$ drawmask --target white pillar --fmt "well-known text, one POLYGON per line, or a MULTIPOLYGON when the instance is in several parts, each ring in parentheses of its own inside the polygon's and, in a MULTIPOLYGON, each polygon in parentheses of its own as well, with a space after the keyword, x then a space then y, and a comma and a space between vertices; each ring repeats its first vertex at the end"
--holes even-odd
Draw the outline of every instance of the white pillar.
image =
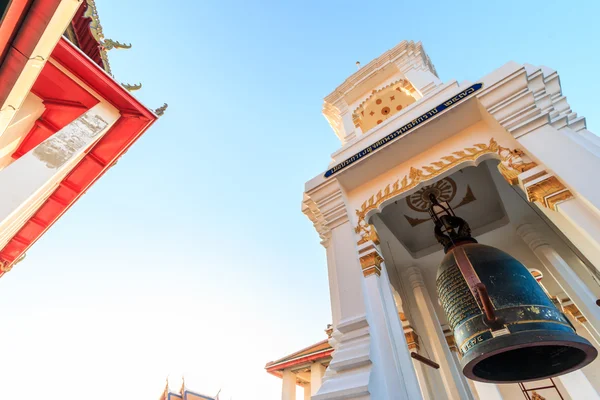
POLYGON ((600 399, 600 397, 581 369, 567 374, 559 376, 558 378, 564 386, 570 397, 575 400, 583 399, 588 400, 593 400, 600 399))
POLYGON ((381 256, 372 248, 372 252, 360 258, 364 276, 367 309, 370 317, 369 323, 373 340, 377 341, 379 345, 373 355, 373 361, 377 363, 376 367, 381 371, 381 382, 376 386, 386 386, 379 395, 373 391, 382 389, 382 387, 374 387, 371 393, 373 399, 408 400, 421 399, 421 393, 406 341, 403 328, 398 316, 398 312, 391 292, 389 279, 381 256))
POLYGON ((529 247, 546 268, 550 274, 577 307, 590 324, 583 325, 597 341, 600 340, 600 309, 596 304, 596 298, 586 285, 569 266, 565 261, 545 240, 541 235, 537 233, 533 225, 526 223, 518 226, 516 230, 518 234, 529 247))
POLYGON ((348 215, 349 208, 345 203, 346 196, 338 181, 334 177, 306 191, 303 203, 303 211, 310 219, 319 233, 327 253, 333 328, 330 343, 335 350, 319 390, 313 397, 314 400, 329 400, 347 398, 382 400, 421 399, 415 373, 407 353, 405 362, 398 359, 403 353, 394 350, 404 338, 402 332, 399 339, 395 336, 394 321, 389 318, 387 296, 384 287, 389 284, 387 274, 383 274, 381 283, 379 276, 368 278, 362 267, 362 258, 366 254, 361 246, 359 262, 358 237, 348 215))
MULTIPOLYGON (((427 368, 432 368, 413 358, 412 360, 414 369, 416 374, 418 383, 421 391, 422 396, 424 400, 435 400, 435 397, 431 388, 431 386, 427 377, 427 368)), ((420 355, 418 344, 418 339, 416 339, 416 333, 415 336, 416 345, 412 351, 420 355)))
POLYGON ((540 127, 518 138, 519 142, 525 147, 525 151, 536 158, 565 182, 569 187, 589 201, 596 209, 600 211, 600 191, 595 185, 589 184, 597 179, 595 174, 600 168, 600 157, 591 152, 588 147, 574 140, 573 132, 566 127, 559 130, 548 124, 540 127))
MULTIPOLYGON (((593 208, 594 206, 586 202, 580 198, 575 197, 557 204, 556 209, 563 217, 572 224, 575 229, 593 246, 596 252, 600 252, 600 219, 597 210, 593 208)), ((600 264, 598 261, 598 256, 590 259, 596 268, 600 270, 600 264)), ((581 249, 583 253, 585 249, 581 249)))
POLYGON ((325 368, 322 364, 317 362, 312 364, 310 374, 311 375, 310 379, 311 379, 310 383, 311 383, 310 387, 311 395, 313 395, 317 393, 322 384, 322 380, 325 373, 325 368))
POLYGON ((304 396, 304 400, 311 400, 311 388, 312 384, 310 383, 308 383, 304 385, 304 390, 303 392, 304 396))
POLYGON ((499 390, 497 385, 475 381, 473 381, 478 395, 480 400, 503 400, 499 390))
POLYGON ((288 369, 283 371, 282 384, 282 400, 296 400, 296 375, 290 370, 288 369))
POLYGON ((434 361, 440 365, 441 376, 449 398, 454 400, 473 399, 472 393, 464 386, 461 377, 461 373, 454 363, 451 352, 447 345, 446 340, 432 302, 424 283, 420 269, 417 267, 411 267, 406 270, 406 275, 412 287, 418 310, 421 316, 427 332, 421 334, 421 337, 427 339, 433 352, 434 361))

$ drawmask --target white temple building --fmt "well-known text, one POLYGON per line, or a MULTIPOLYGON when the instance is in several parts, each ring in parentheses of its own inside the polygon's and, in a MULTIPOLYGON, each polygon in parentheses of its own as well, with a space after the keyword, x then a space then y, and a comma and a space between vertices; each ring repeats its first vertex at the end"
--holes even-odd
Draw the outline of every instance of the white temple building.
MULTIPOLYGON (((600 138, 586 129, 585 119, 570 109, 557 72, 548 67, 510 62, 473 82, 442 81, 420 43, 404 41, 355 72, 325 98, 323 112, 342 145, 333 155, 326 170, 306 183, 301 209, 314 226, 326 251, 332 313, 331 358, 323 375, 310 391, 312 400, 349 399, 399 400, 406 399, 600 399, 600 361, 554 378, 522 383, 496 384, 477 382, 464 377, 459 358, 474 344, 472 338, 457 344, 437 294, 436 273, 445 253, 433 233, 434 225, 428 212, 431 193, 451 206, 457 215, 469 222, 475 240, 510 254, 530 271, 559 310, 565 314, 579 336, 600 348, 600 189, 595 173, 600 170, 600 138)), ((309 374, 304 382, 293 371, 280 370, 283 381, 282 399, 295 399, 296 385, 309 384, 309 374)), ((511 367, 517 370, 527 364, 527 359, 511 367)))

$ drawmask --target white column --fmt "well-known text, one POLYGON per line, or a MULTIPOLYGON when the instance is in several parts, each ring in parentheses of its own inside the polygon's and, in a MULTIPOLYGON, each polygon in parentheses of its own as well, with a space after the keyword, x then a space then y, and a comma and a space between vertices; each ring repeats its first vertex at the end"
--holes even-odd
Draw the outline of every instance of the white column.
POLYGON ((411 267, 406 270, 406 275, 412 287, 418 310, 421 316, 427 332, 421 334, 421 337, 428 340, 433 352, 434 361, 440 365, 441 376, 449 398, 454 400, 473 399, 472 395, 468 389, 463 385, 461 378, 461 373, 454 363, 451 352, 447 345, 445 337, 435 311, 433 304, 425 286, 421 272, 418 267, 411 267))
POLYGON ((581 370, 578 370, 567 374, 559 376, 558 378, 564 386, 567 392, 572 399, 577 400, 581 399, 590 400, 600 399, 600 397, 585 375, 581 370))
POLYGON ((377 341, 379 345, 373 355, 373 360, 381 374, 381 381, 376 387, 370 388, 370 393, 373 399, 408 400, 421 399, 421 393, 404 334, 403 328, 401 324, 390 287, 389 279, 382 258, 372 247, 371 253, 360 258, 364 276, 367 309, 370 317, 369 323, 373 340, 377 341), (380 390, 382 394, 377 394, 374 390, 380 390))
MULTIPOLYGON (((413 364, 413 367, 415 371, 423 399, 426 400, 435 400, 435 397, 431 388, 431 386, 427 377, 427 368, 432 368, 413 358, 412 360, 413 364)), ((413 341, 407 340, 409 343, 408 347, 410 351, 418 354, 423 355, 419 350, 419 340, 417 334, 414 331, 407 333, 412 340, 413 341)))
POLYGON ((304 400, 311 400, 311 388, 312 384, 310 383, 308 383, 304 385, 303 393, 304 395, 304 400))
POLYGON ((318 391, 322 384, 322 380, 325 373, 325 368, 322 364, 318 363, 313 363, 311 366, 310 376, 311 374, 311 385, 310 387, 311 391, 311 395, 315 395, 318 391))
MULTIPOLYGON (((582 236, 594 246, 596 252, 600 252, 600 218, 598 212, 593 206, 582 199, 576 197, 557 204, 556 207, 557 211, 568 220, 582 236)), ((592 261, 596 268, 600 270, 600 265, 596 256, 592 261)), ((577 244, 578 240, 574 242, 577 244)))
POLYGON ((533 225, 526 223, 518 226, 516 230, 518 234, 529 247, 546 268, 551 275, 578 308, 582 314, 589 322, 586 327, 590 330, 590 334, 598 341, 600 338, 600 309, 596 304, 596 298, 586 285, 569 266, 565 261, 545 240, 541 235, 537 233, 533 225))
MULTIPOLYGON (((330 343, 334 349, 332 358, 317 394, 313 395, 313 400, 330 400, 346 398, 382 400, 421 399, 420 393, 413 368, 408 357, 406 362, 410 370, 404 371, 404 362, 398 359, 398 352, 393 348, 401 342, 394 335, 393 322, 388 317, 386 295, 382 287, 390 284, 385 274, 385 282, 379 282, 379 276, 366 280, 359 260, 358 237, 350 220, 343 190, 334 177, 317 185, 305 193, 302 210, 311 220, 319 233, 327 253, 333 328, 330 343)), ((361 259, 365 253, 361 250, 361 259)))
POLYGON ((540 127, 518 138, 519 142, 525 147, 525 151, 536 158, 559 177, 571 188, 588 200, 596 209, 600 211, 600 191, 597 185, 589 184, 597 179, 595 175, 600 168, 600 158, 583 145, 574 140, 572 132, 568 127, 559 130, 548 124, 540 127))
POLYGON ((282 400, 296 400, 296 377, 294 373, 290 370, 284 370, 282 380, 282 400))
POLYGON ((498 388, 497 385, 475 381, 473 381, 475 387, 480 400, 502 400, 502 397, 498 388))

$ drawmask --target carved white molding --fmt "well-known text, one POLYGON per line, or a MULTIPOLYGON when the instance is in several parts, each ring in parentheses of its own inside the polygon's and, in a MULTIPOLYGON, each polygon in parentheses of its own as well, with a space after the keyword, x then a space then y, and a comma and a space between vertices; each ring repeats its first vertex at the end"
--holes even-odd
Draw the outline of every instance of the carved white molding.
POLYGON ((516 231, 517 233, 529 247, 533 251, 541 247, 545 246, 549 246, 549 243, 535 230, 534 226, 528 223, 524 223, 517 226, 516 231))
POLYGON ((348 215, 341 186, 337 180, 333 179, 304 194, 302 206, 302 212, 310 219, 318 233, 322 241, 321 243, 326 247, 331 236, 331 230, 340 225, 348 221, 348 215))
POLYGON ((568 127, 574 131, 578 131, 586 128, 584 117, 579 116, 571 110, 566 98, 562 93, 559 76, 557 72, 545 66, 538 67, 525 63, 521 68, 495 83, 478 95, 482 104, 495 119, 509 132, 515 137, 519 137, 543 125, 550 124, 557 129, 568 127))
POLYGON ((417 267, 416 266, 412 266, 408 268, 407 268, 405 272, 405 274, 412 288, 415 289, 420 287, 424 287, 425 285, 421 270, 417 267))
MULTIPOLYGON (((343 144, 349 141, 357 134, 353 126, 344 126, 343 117, 348 111, 348 105, 344 98, 353 89, 385 68, 393 64, 401 74, 412 72, 421 72, 431 77, 426 79, 421 78, 423 85, 419 90, 421 94, 431 92, 440 82, 436 70, 420 42, 403 41, 396 46, 370 62, 348 78, 331 93, 325 97, 322 112, 336 134, 343 144)), ((424 74, 416 74, 415 77, 422 77, 424 74)))

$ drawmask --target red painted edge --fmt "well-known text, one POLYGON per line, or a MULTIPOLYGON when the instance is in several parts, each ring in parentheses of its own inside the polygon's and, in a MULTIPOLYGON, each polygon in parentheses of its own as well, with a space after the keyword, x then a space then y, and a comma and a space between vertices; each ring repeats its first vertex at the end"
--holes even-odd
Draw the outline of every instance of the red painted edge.
MULTIPOLYGON (((142 104, 110 77, 96 64, 63 38, 51 56, 117 108, 122 115, 115 123, 87 152, 85 156, 68 174, 44 203, 36 211, 0 252, 0 261, 4 262, 4 271, 9 270, 11 265, 17 260, 85 193, 133 144, 157 119, 156 115, 142 104)), ((6 272, 0 272, 1 276, 6 272)))
POLYGON ((329 356, 333 353, 334 349, 330 349, 324 352, 310 355, 303 357, 284 363, 271 366, 266 368, 267 372, 272 373, 297 365, 303 364, 304 363, 321 359, 325 358, 329 356))
MULTIPOLYGON (((7 23, 6 31, 0 37, 4 52, 0 69, 0 105, 3 104, 17 81, 40 38, 59 5, 61 0, 36 0, 30 1, 14 0, 10 8, 16 7, 7 23)), ((0 29, 5 28, 3 23, 0 29)))
POLYGON ((118 109, 123 112, 139 113, 150 120, 155 120, 157 117, 153 112, 136 99, 125 89, 85 54, 62 36, 51 56, 72 73, 94 89, 94 90, 118 109))
POLYGON ((10 44, 24 17, 31 0, 12 0, 9 4, 3 19, 0 22, 0 60, 2 60, 5 54, 5 51, 10 44))

